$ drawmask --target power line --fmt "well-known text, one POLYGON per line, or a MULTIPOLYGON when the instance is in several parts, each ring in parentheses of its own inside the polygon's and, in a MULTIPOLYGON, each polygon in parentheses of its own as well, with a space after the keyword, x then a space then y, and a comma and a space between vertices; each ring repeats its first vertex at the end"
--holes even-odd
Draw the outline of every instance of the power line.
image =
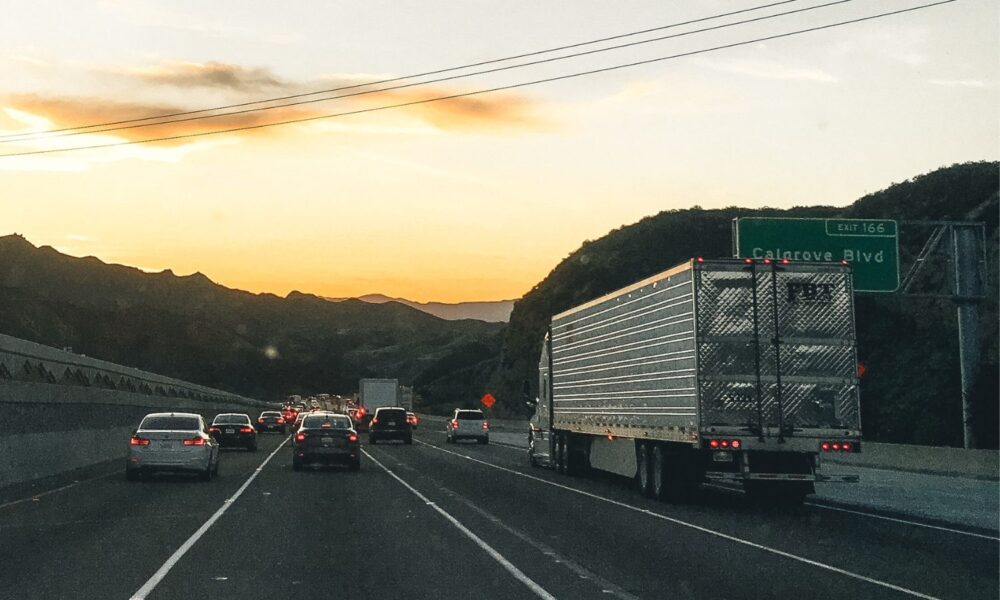
POLYGON ((8 140, 0 140, 0 144, 47 139, 157 126, 231 116, 354 97, 427 85, 543 64, 600 53, 707 32, 819 9, 851 2, 855 0, 835 0, 827 3, 699 29, 602 48, 483 70, 383 88, 362 91, 325 98, 309 99, 263 107, 239 110, 209 115, 195 116, 131 125, 127 125, 58 134, 8 140))
POLYGON ((784 0, 739 10, 661 26, 540 50, 499 58, 401 76, 365 83, 247 102, 138 118, 40 131, 0 135, 0 140, 6 138, 47 134, 140 122, 150 120, 184 116, 299 98, 377 85, 460 70, 571 49, 697 23, 792 3, 799 0, 784 0))
POLYGON ((486 94, 576 78, 665 61, 794 36, 878 19, 920 10, 955 2, 958 0, 942 0, 940 1, 829 24, 687 52, 639 61, 513 84, 407 102, 303 118, 237 127, 220 130, 102 144, 4 154, 0 154, 0 158, 8 157, 38 155, 74 151, 106 148, 148 143, 160 141, 169 141, 259 129, 381 111, 486 94))

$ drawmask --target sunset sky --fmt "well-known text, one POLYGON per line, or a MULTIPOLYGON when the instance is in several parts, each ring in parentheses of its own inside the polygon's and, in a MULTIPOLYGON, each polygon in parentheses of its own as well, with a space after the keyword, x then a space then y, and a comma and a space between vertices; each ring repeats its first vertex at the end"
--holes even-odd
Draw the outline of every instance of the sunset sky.
MULTIPOLYGON (((584 241, 663 210, 686 207, 844 205, 864 194, 950 163, 1000 158, 1000 16, 996 0, 962 0, 887 18, 516 90, 244 132, 64 153, 0 157, 0 234, 19 233, 35 244, 153 271, 200 272, 227 286, 282 295, 294 289, 338 298, 376 292, 423 301, 493 300, 520 297, 584 241)), ((403 0, 261 2, 116 0, 60 2, 7 0, 0 26, 0 137, 0 154, 106 144, 319 116, 490 88, 700 50, 923 4, 920 0, 855 0, 811 11, 552 63, 337 100, 171 125, 45 139, 14 134, 167 114, 341 87, 536 51, 767 4, 768 0, 675 2, 403 0)), ((688 31, 828 3, 791 1, 770 8, 578 49, 583 50, 688 31)))

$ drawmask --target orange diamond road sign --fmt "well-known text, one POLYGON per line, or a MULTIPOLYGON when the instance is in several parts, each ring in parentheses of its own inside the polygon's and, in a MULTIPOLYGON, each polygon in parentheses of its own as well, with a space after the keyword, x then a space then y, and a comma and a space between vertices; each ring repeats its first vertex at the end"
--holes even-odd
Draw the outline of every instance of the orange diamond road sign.
POLYGON ((487 408, 491 408, 496 402, 496 398, 489 393, 486 393, 481 399, 481 403, 487 408))

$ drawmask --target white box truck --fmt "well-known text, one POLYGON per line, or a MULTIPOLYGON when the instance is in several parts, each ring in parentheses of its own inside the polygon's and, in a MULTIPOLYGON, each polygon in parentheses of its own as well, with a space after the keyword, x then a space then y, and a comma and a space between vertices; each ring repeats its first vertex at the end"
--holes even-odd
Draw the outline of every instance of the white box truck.
POLYGON ((539 394, 529 430, 529 460, 567 474, 593 468, 634 477, 642 494, 663 499, 685 496, 703 482, 740 482, 748 494, 799 501, 814 490, 814 481, 857 481, 857 477, 820 474, 820 457, 827 452, 860 452, 861 437, 852 277, 849 264, 737 259, 706 260, 698 258, 554 316, 544 340, 539 367, 539 394))
POLYGON ((364 378, 359 381, 359 391, 360 415, 356 424, 359 431, 367 431, 371 419, 376 409, 385 406, 400 406, 400 390, 398 380, 392 379, 364 378))

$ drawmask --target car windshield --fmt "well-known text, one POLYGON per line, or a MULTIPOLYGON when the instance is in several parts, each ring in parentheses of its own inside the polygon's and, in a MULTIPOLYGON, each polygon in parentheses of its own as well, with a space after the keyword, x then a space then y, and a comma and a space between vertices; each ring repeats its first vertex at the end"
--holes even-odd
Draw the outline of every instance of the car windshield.
POLYGON ((349 418, 345 416, 320 416, 312 415, 303 420, 303 427, 308 429, 317 428, 346 429, 351 429, 351 422, 349 418))
POLYGON ((230 415, 219 415, 214 419, 213 424, 249 424, 250 420, 248 416, 236 414, 230 415))
POLYGON ((482 412, 478 411, 459 411, 456 418, 459 420, 484 420, 484 416, 482 412))
POLYGON ((191 431, 196 431, 200 429, 198 418, 187 416, 151 416, 144 419, 141 424, 139 429, 144 430, 168 430, 191 431))

